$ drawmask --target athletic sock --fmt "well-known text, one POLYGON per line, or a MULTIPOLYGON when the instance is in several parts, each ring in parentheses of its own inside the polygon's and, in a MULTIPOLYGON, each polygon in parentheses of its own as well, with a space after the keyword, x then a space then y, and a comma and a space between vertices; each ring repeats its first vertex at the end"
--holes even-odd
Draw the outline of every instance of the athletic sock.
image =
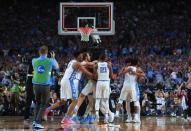
POLYGON ((96 117, 99 117, 99 111, 96 111, 96 117))
POLYGON ((105 119, 108 120, 108 113, 105 114, 105 119))
POLYGON ((64 116, 65 118, 69 118, 69 117, 66 113, 64 116))
POLYGON ((128 117, 128 119, 131 119, 132 118, 130 108, 130 102, 126 102, 126 109, 128 117))
POLYGON ((119 111, 116 111, 116 116, 119 116, 119 111))
POLYGON ((80 108, 76 105, 74 109, 74 112, 77 113, 79 109, 80 108))
POLYGON ((109 109, 108 113, 110 117, 112 114, 112 113, 110 109, 109 109))
POLYGON ((73 114, 72 117, 76 117, 77 115, 78 114, 73 114))
POLYGON ((139 119, 139 114, 137 113, 135 113, 134 116, 135 119, 139 119))

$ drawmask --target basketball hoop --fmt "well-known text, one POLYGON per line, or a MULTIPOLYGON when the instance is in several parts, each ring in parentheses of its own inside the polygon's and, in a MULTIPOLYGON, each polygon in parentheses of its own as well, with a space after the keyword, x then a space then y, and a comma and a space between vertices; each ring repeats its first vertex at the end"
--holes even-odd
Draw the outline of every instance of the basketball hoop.
POLYGON ((89 41, 89 37, 93 29, 89 27, 81 27, 79 28, 78 29, 79 33, 80 31, 81 37, 81 41, 88 42, 89 41))

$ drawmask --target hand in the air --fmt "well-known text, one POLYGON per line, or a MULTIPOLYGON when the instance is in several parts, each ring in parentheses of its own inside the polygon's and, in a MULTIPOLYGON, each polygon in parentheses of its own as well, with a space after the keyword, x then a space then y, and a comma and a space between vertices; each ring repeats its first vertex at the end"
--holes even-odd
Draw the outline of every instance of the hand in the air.
POLYGON ((52 51, 49 53, 51 54, 51 58, 55 58, 55 53, 56 52, 52 51))

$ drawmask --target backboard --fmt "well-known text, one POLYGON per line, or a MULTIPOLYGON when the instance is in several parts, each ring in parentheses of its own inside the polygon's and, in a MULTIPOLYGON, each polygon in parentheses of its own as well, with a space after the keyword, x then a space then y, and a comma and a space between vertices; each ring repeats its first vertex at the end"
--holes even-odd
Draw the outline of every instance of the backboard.
POLYGON ((90 34, 95 35, 114 35, 115 33, 115 23, 113 19, 113 3, 111 2, 84 2, 86 3, 78 2, 79 3, 73 2, 64 2, 60 3, 60 18, 58 22, 58 34, 63 35, 80 35, 80 33, 78 30, 79 27, 84 27, 87 23, 89 27, 97 29, 90 34))

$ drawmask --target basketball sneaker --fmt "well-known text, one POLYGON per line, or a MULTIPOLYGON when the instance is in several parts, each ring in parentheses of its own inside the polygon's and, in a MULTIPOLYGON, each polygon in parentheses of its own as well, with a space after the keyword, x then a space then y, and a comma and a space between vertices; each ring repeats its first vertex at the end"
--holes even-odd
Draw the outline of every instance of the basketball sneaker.
POLYGON ((75 116, 72 116, 71 120, 76 123, 80 123, 80 122, 77 115, 73 115, 75 116))
POLYGON ((34 126, 34 128, 40 129, 44 129, 44 126, 40 125, 42 124, 36 123, 34 126))
POLYGON ((36 126, 34 125, 38 123, 34 120, 33 122, 32 120, 32 125, 34 126, 36 126))
POLYGON ((90 122, 90 120, 88 116, 86 117, 81 119, 80 122, 81 123, 85 124, 89 124, 90 122))
POLYGON ((133 122, 132 118, 130 117, 129 118, 128 117, 126 121, 124 122, 129 123, 133 122))
POLYGON ((96 122, 96 120, 94 116, 93 115, 89 115, 89 123, 92 124, 96 122))
POLYGON ((141 123, 140 119, 136 118, 135 117, 132 121, 132 122, 137 123, 141 123))
POLYGON ((109 124, 108 119, 105 118, 104 120, 104 124, 109 124))
POLYGON ((61 122, 61 124, 65 124, 66 123, 70 124, 74 124, 76 123, 69 118, 65 117, 64 117, 61 122))

